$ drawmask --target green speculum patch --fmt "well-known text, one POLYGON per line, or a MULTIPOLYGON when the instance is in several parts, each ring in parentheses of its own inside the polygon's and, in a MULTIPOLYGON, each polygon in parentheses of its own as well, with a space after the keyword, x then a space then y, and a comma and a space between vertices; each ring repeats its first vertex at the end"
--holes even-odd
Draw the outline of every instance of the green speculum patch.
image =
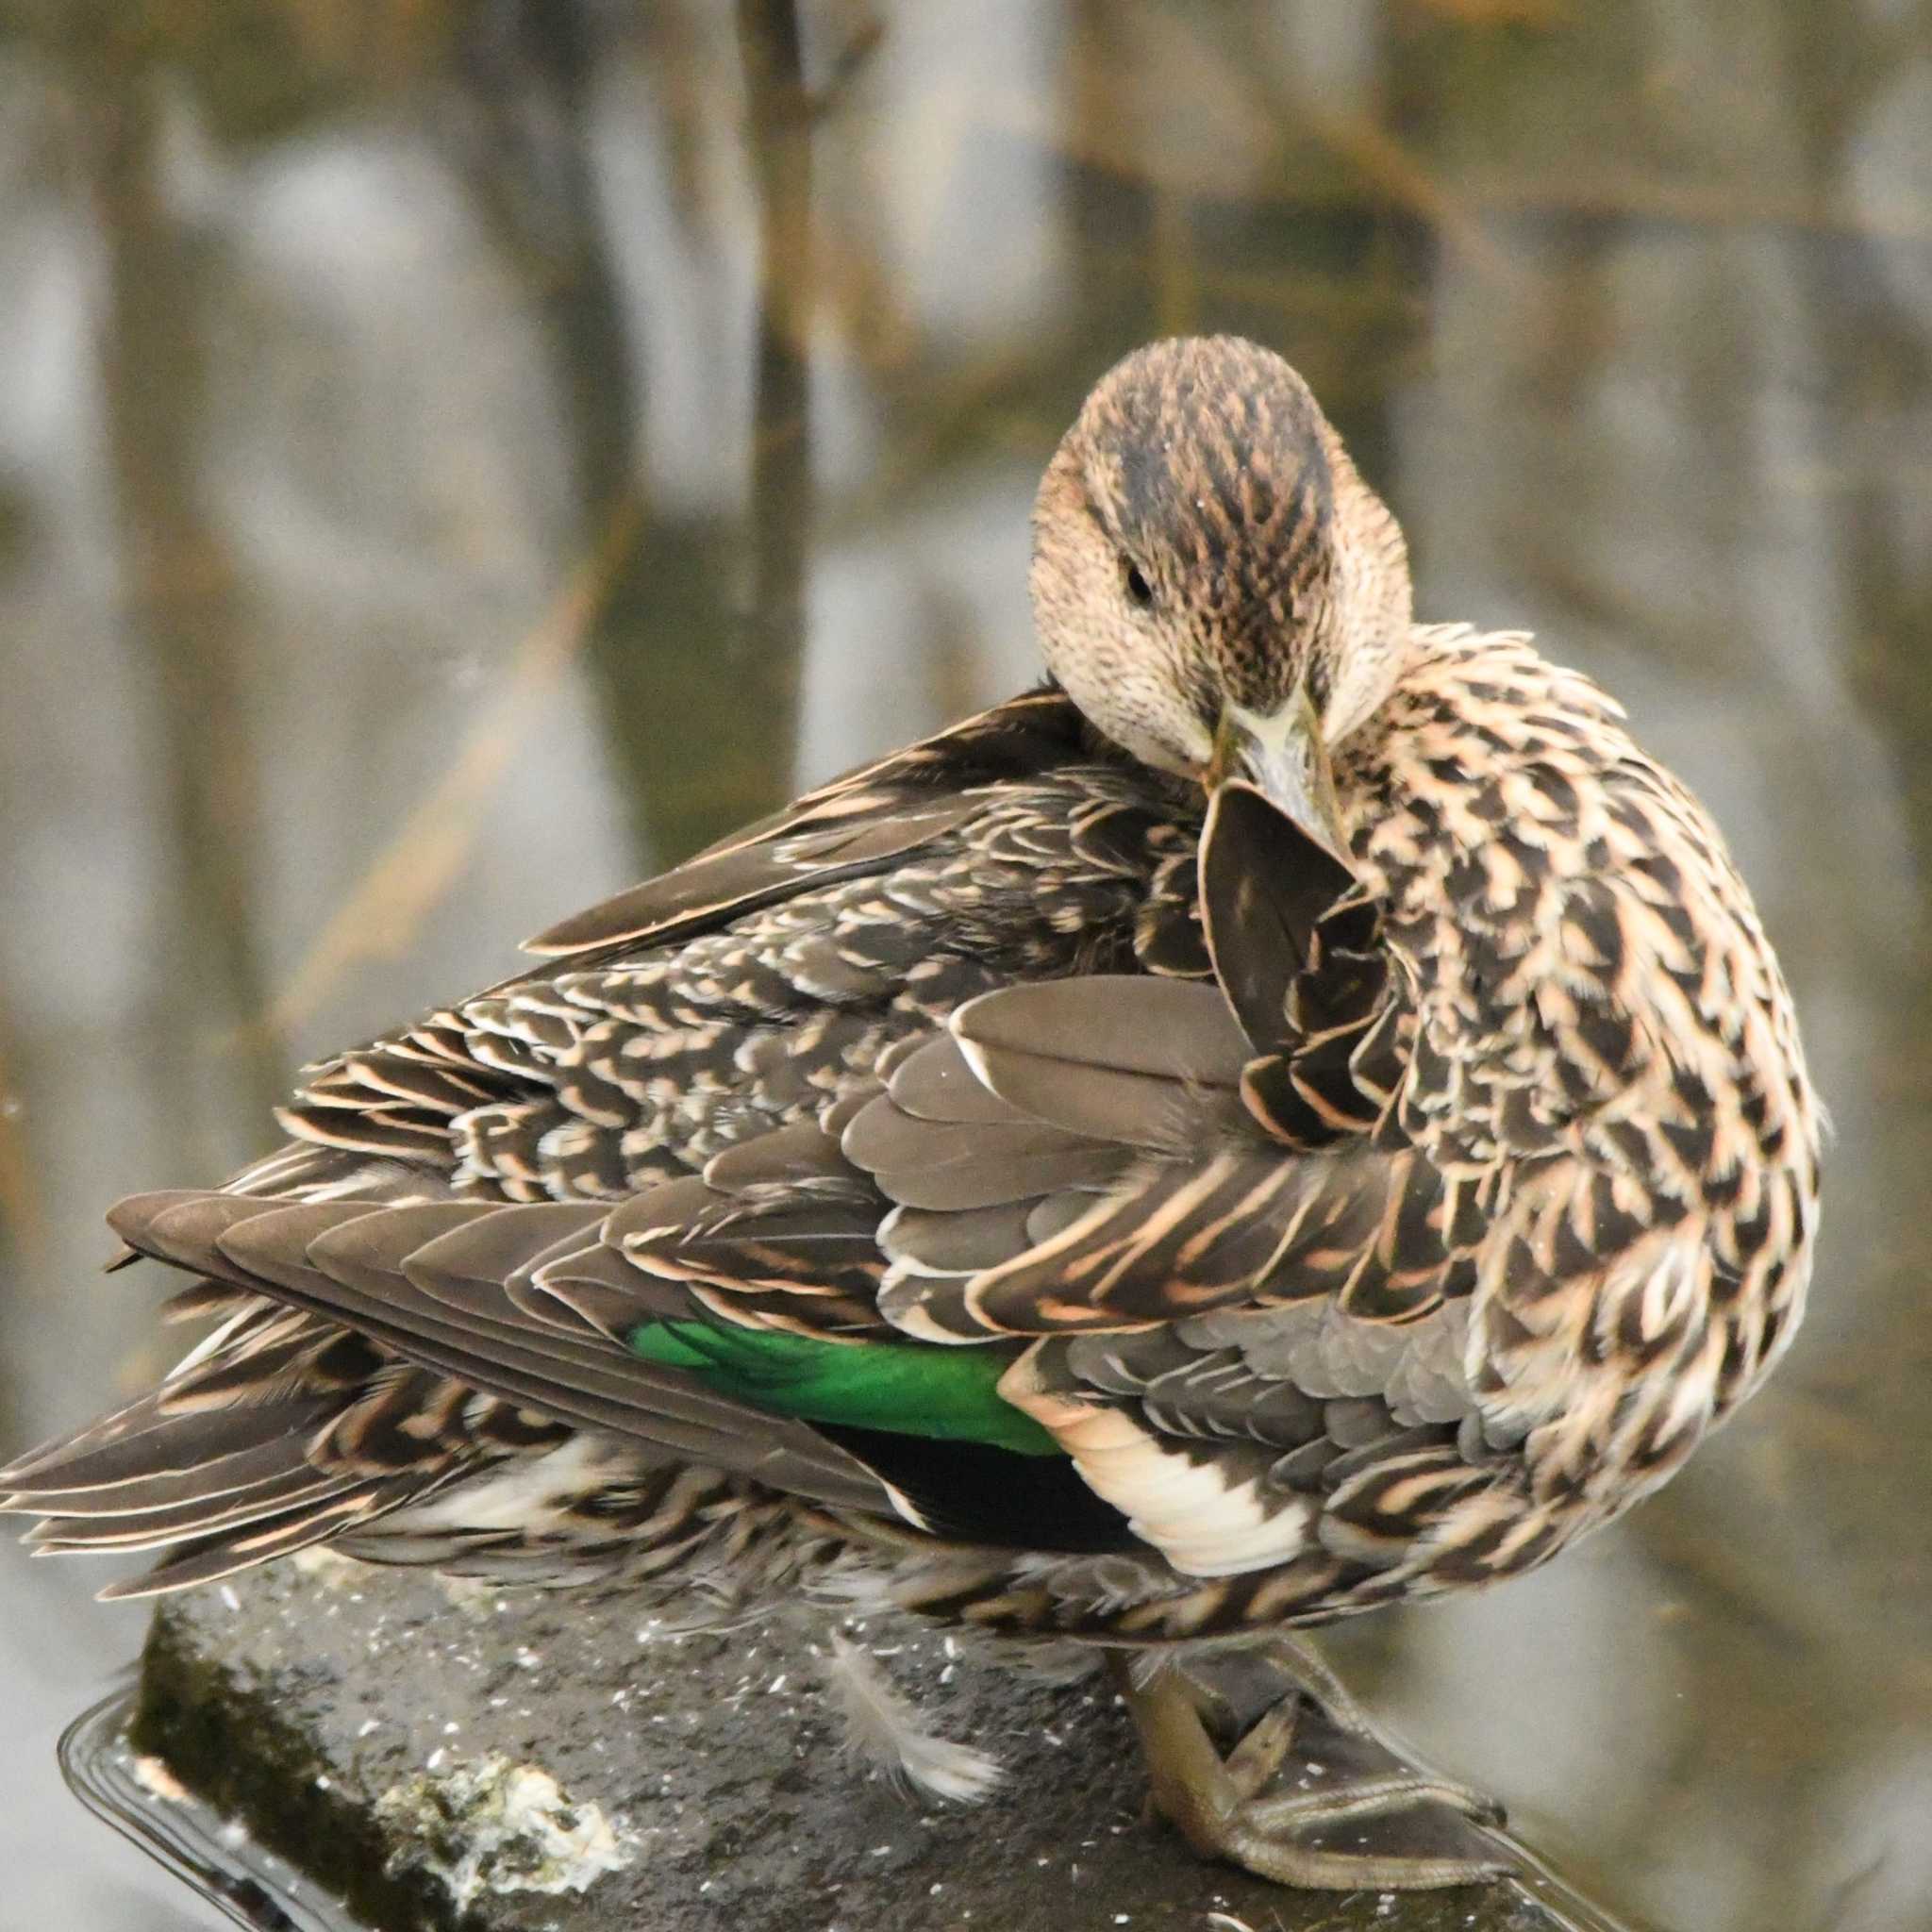
POLYGON ((839 1343, 783 1331, 716 1326, 695 1322, 652 1322, 629 1330, 626 1343, 641 1358, 688 1373, 705 1387, 771 1413, 814 1422, 937 1440, 968 1441, 1034 1457, 1065 1454, 1049 1431, 998 1395, 996 1384, 1011 1359, 1004 1351, 979 1346, 948 1347, 913 1341, 839 1343))

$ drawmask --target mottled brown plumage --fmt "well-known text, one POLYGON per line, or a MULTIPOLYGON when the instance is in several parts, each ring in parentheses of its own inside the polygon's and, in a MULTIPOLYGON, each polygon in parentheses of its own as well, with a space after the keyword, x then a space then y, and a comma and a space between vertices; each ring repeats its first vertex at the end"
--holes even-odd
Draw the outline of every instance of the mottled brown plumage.
MULTIPOLYGON (((1524 1571, 1656 1487, 1768 1373, 1800 1316, 1816 1223, 1818 1124, 1788 995, 1745 890, 1702 808, 1629 739, 1615 704, 1515 636, 1413 624, 1401 536, 1293 372, 1251 343, 1159 343, 1107 376, 1048 467, 1036 514, 1035 608, 1055 685, 877 762, 663 876, 551 930, 521 976, 309 1071, 283 1121, 289 1144, 219 1191, 137 1196, 111 1217, 132 1247, 192 1273, 185 1303, 225 1321, 154 1394, 8 1472, 48 1549, 161 1548, 148 1589, 188 1584, 325 1539, 358 1556, 548 1581, 605 1575, 743 1602, 850 1591, 859 1571, 902 1606, 999 1633, 1149 1647, 1246 1640, 1524 1571)), ((1127 1678, 1161 1804, 1196 1843, 1295 1883, 1441 1884, 1485 1870, 1482 1854, 1351 1858, 1327 1840, 1339 1819, 1477 1801, 1429 1780, 1311 1798, 1267 1791, 1291 1734, 1280 1714, 1221 1757, 1176 1678, 1127 1678)), ((1292 1657, 1291 1673, 1334 1709, 1341 1692, 1292 1657)))

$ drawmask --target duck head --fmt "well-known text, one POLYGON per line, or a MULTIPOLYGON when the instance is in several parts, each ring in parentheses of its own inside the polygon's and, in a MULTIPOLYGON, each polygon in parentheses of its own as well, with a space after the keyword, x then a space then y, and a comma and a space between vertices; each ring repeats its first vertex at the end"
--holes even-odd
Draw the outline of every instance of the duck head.
POLYGON ((1053 675, 1101 733, 1147 764, 1215 786, 1227 777, 1246 778, 1322 844, 1345 851, 1329 751, 1374 712, 1392 687, 1408 642, 1412 608, 1405 542, 1392 516, 1360 478, 1306 383, 1283 358, 1242 339, 1223 337, 1159 341, 1131 354, 1099 381, 1048 466, 1035 506, 1031 595, 1044 656, 1053 675))

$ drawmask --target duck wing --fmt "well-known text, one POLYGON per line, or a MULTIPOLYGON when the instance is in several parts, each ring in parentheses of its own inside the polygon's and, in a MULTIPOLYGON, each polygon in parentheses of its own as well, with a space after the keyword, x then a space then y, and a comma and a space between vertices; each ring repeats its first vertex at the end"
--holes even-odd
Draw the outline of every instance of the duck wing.
MULTIPOLYGON (((702 1376, 668 1344, 655 1362, 547 1294, 513 1298, 507 1284, 535 1251, 582 1225, 575 1251, 638 1283, 639 1307, 779 1335, 890 1333, 871 1298, 885 1266, 873 1237, 891 1202, 838 1151, 841 1118, 877 1090, 886 1057, 986 987, 1104 958, 1205 974, 1193 876, 1193 830, 1132 765, 1095 748, 1067 700, 1051 691, 1022 698, 813 793, 781 816, 543 937, 541 962, 484 993, 309 1070, 283 1118, 291 1141, 216 1192, 139 1196, 112 1217, 134 1249, 192 1273, 181 1312, 222 1315, 225 1324, 150 1396, 6 1471, 14 1507, 51 1514, 43 1538, 59 1548, 168 1546, 163 1582, 192 1581, 375 1520, 503 1459, 545 1454, 581 1428, 654 1446, 844 1507, 906 1514, 891 1487, 824 1431, 731 1396, 715 1364, 702 1376), (462 1235, 466 1274, 430 1274, 416 1250, 462 1235)), ((965 1409, 1012 1416, 969 1388, 965 1409)))
POLYGON ((177 1552, 144 1587, 167 1587, 356 1528, 506 1457, 543 1453, 580 1430, 952 1540, 1074 1552, 1154 1546, 1196 1568, 1204 1520, 1221 1568, 1279 1557, 1282 1538, 1189 1506, 1177 1521, 1143 1507, 1146 1472, 1116 1481, 1080 1451, 1096 1417, 1124 1415, 1154 1458, 1241 1400, 1294 1440, 1266 1441, 1270 1464, 1399 1441, 1413 1424, 1386 1403, 1380 1431, 1259 1369, 1227 1374, 1226 1341, 1194 1317, 1332 1300, 1344 1323, 1425 1315, 1444 1292, 1444 1253, 1413 1150, 1378 1144, 1389 1117, 1369 1072, 1400 1030, 1369 907, 1339 867, 1229 787, 1195 856, 1194 829, 1129 772, 1093 763, 1058 699, 1029 699, 1010 732, 968 732, 970 786, 861 776, 870 811, 845 814, 832 845, 820 802, 574 926, 556 963, 314 1071, 288 1116, 300 1145, 222 1191, 136 1196, 111 1217, 129 1247, 193 1273, 196 1295, 235 1297, 235 1332, 130 1417, 10 1472, 18 1506, 50 1509, 60 1547, 160 1541, 177 1552), (1072 1337, 1165 1327, 1162 1359, 1114 1347, 1103 1376, 1072 1337), (231 1407, 269 1392, 284 1431, 231 1445, 231 1407), (1131 1399, 1121 1378, 1161 1382, 1158 1400, 1131 1399))

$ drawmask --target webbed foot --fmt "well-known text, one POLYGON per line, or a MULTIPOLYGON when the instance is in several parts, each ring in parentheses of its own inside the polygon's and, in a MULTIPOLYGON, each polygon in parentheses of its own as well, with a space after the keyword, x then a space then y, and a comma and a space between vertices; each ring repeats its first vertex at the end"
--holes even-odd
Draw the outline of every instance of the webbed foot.
POLYGON ((1502 1824, 1501 1807, 1468 1788, 1407 1764, 1374 1736, 1365 1716, 1325 1667, 1296 1643, 1279 1639, 1264 1646, 1138 1667, 1140 1660, 1116 1660, 1116 1675, 1141 1737, 1155 1807, 1180 1830, 1199 1855, 1228 1860, 1281 1884, 1307 1889, 1421 1890, 1484 1882, 1511 1869, 1506 1851, 1481 1828, 1502 1824))

